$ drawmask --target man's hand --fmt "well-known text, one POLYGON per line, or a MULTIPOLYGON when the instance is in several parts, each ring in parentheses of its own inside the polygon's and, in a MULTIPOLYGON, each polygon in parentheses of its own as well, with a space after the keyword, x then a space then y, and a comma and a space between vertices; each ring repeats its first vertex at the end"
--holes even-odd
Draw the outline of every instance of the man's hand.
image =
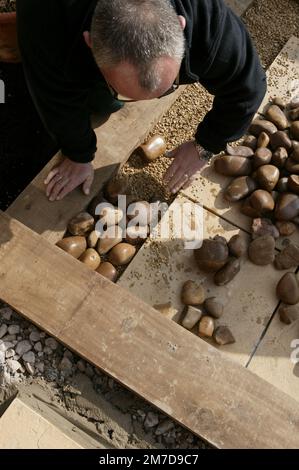
POLYGON ((173 162, 168 169, 164 177, 164 181, 167 185, 170 192, 174 194, 178 192, 182 187, 184 189, 190 185, 194 179, 194 175, 204 167, 207 163, 205 160, 200 160, 198 150, 197 150, 193 141, 188 141, 180 146, 176 149, 168 153, 169 158, 174 158, 173 162))
POLYGON ((94 171, 91 163, 77 163, 72 161, 65 156, 63 160, 59 165, 52 169, 48 176, 44 182, 47 186, 46 190, 46 194, 50 201, 62 200, 65 196, 76 188, 81 184, 83 184, 83 190, 84 194, 88 195, 94 178, 94 171))

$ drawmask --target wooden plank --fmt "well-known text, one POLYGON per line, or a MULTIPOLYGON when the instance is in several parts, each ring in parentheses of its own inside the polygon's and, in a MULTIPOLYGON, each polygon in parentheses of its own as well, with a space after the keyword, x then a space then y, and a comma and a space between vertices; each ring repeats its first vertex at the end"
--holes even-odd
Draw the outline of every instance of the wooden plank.
MULTIPOLYGON (((120 286, 124 287, 150 305, 164 304, 170 302, 175 309, 182 314, 183 306, 180 299, 181 289, 184 282, 190 279, 202 282, 208 297, 215 296, 225 305, 225 313, 217 323, 229 326, 236 339, 236 343, 220 348, 227 357, 245 366, 257 344, 278 303, 275 291, 275 287, 283 272, 277 270, 271 265, 262 267, 254 265, 247 259, 241 259, 241 271, 229 285, 220 287, 215 285, 213 281, 213 276, 199 270, 194 259, 193 250, 184 249, 184 239, 179 240, 170 233, 170 239, 159 242, 155 239, 149 239, 142 247, 118 282, 120 286), (263 283, 259 282, 262 276, 263 283)), ((229 240, 232 236, 242 232, 236 227, 208 211, 203 210, 203 235, 205 239, 219 235, 229 240)), ((187 202, 187 198, 179 197, 168 210, 170 214, 178 201, 187 202)), ((175 320, 180 321, 181 314, 175 320)), ((244 231, 243 236, 249 238, 244 231)))
POLYGON ((251 370, 295 399, 299 401, 299 362, 295 364, 291 359, 291 354, 294 353, 298 361, 299 357, 299 318, 290 325, 286 325, 280 321, 278 313, 276 313, 272 321, 266 334, 262 340, 249 365, 249 369, 251 370), (295 345, 292 341, 296 341, 295 345))
MULTIPOLYGON (((250 232, 252 219, 240 213, 241 203, 230 203, 225 200, 223 196, 224 191, 232 179, 218 174, 214 170, 212 165, 202 171, 202 172, 188 189, 182 191, 182 194, 197 202, 202 203, 206 208, 246 231, 250 232)), ((265 105, 271 97, 277 96, 281 96, 287 100, 299 93, 299 38, 291 37, 267 72, 268 82, 268 89, 267 94, 258 111, 262 112, 265 105)), ((289 238, 295 242, 299 243, 299 229, 289 238)), ((277 247, 281 249, 282 243, 281 237, 277 243, 277 247)))
POLYGON ((186 86, 182 86, 174 93, 160 99, 125 104, 124 108, 112 115, 109 120, 96 131, 98 143, 98 150, 94 159, 95 178, 90 195, 85 197, 80 189, 75 190, 62 201, 52 203, 46 198, 45 193, 44 179, 50 170, 59 160, 60 156, 56 155, 49 163, 29 185, 7 210, 8 214, 20 221, 39 234, 54 244, 62 237, 66 229, 67 222, 75 215, 86 208, 91 199, 99 192, 105 183, 116 171, 120 165, 126 161, 134 150, 143 140, 149 131, 184 90, 186 86))
POLYGON ((229 360, 217 350, 162 316, 128 292, 103 278, 60 250, 26 227, 2 213, 0 217, 0 297, 27 318, 130 389, 197 434, 216 446, 223 448, 295 448, 299 446, 299 403, 233 361, 229 360))
POLYGON ((83 449, 82 445, 75 441, 75 432, 73 435, 74 439, 72 439, 40 414, 36 412, 19 399, 17 397, 8 408, 4 414, 0 419, 0 449, 83 449))

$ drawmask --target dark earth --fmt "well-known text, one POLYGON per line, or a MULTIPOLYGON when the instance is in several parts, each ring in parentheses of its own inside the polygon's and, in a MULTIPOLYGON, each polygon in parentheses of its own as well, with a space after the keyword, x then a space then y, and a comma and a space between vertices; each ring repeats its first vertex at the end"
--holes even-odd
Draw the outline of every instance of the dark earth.
POLYGON ((46 164, 56 151, 55 145, 45 130, 41 122, 33 104, 27 88, 21 64, 8 64, 0 63, 0 79, 4 81, 5 87, 5 104, 0 104, 0 209, 5 210, 20 193, 46 164))

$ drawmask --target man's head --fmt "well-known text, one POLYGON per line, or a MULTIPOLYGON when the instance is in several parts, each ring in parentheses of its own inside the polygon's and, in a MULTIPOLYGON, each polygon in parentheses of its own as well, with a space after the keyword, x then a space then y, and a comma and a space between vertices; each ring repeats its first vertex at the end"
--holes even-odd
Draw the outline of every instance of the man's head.
POLYGON ((163 95, 172 85, 178 74, 184 54, 185 42, 183 31, 185 24, 185 19, 177 15, 169 0, 99 0, 94 13, 90 34, 84 33, 85 39, 91 48, 96 61, 107 82, 120 94, 132 99, 149 99, 163 95))

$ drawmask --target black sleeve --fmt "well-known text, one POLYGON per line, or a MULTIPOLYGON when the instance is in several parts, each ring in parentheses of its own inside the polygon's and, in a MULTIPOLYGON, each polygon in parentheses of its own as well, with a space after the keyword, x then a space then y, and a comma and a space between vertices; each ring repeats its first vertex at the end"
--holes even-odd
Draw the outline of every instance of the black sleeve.
POLYGON ((213 106, 198 127, 196 139, 204 148, 215 153, 222 151, 227 143, 239 139, 247 130, 266 92, 266 76, 250 37, 243 23, 232 11, 228 10, 225 21, 223 33, 220 39, 218 48, 211 66, 204 76, 200 78, 200 82, 214 97, 213 106))
POLYGON ((77 162, 85 163, 92 160, 96 149, 96 137, 91 127, 87 105, 88 91, 88 85, 67 79, 65 72, 65 65, 68 54, 68 43, 66 35, 66 27, 60 2, 56 0, 47 1, 35 0, 17 0, 17 15, 18 37, 26 80, 35 105, 46 128, 52 137, 54 137, 64 155, 77 162))

